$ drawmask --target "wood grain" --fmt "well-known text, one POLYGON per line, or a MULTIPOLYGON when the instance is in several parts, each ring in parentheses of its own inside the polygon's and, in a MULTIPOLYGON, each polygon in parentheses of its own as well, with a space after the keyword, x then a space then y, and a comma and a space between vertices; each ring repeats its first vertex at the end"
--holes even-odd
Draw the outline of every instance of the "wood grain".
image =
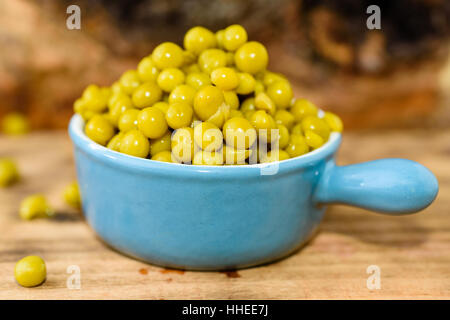
POLYGON ((432 169, 440 181, 440 192, 434 204, 420 214, 402 217, 391 217, 370 213, 360 209, 341 206, 330 207, 319 233, 308 246, 284 260, 264 266, 229 273, 211 272, 182 272, 163 269, 130 259, 110 249, 100 242, 78 213, 67 208, 61 201, 61 191, 75 176, 69 139, 65 133, 37 132, 21 138, 0 137, 0 157, 7 156, 17 159, 23 178, 21 182, 8 189, 0 189, 0 299, 281 299, 350 299, 450 298, 450 130, 436 132, 420 131, 346 134, 338 159, 340 165, 385 157, 403 157, 418 161, 432 169), (13 269, 16 261, 28 254, 41 255, 46 261, 48 270, 47 281, 41 286, 29 289, 20 287, 14 280, 13 269), (37 192, 45 193, 59 212, 53 219, 26 222, 20 220, 17 213, 20 200, 25 196, 37 192), (381 270, 381 290, 369 290, 366 286, 367 275, 366 270, 369 265, 378 265, 381 270), (81 290, 67 290, 66 283, 69 275, 66 271, 69 265, 78 265, 81 269, 81 290))

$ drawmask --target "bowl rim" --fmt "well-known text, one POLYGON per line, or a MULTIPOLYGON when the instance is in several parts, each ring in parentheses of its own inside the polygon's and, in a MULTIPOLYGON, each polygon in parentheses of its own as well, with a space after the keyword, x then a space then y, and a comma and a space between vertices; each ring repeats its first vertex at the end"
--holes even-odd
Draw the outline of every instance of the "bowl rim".
POLYGON ((157 161, 146 158, 141 158, 121 153, 107 148, 93 141, 86 136, 84 132, 84 120, 80 115, 74 114, 70 120, 68 129, 69 135, 75 147, 101 162, 126 169, 137 170, 143 172, 171 172, 181 176, 202 173, 209 174, 234 175, 261 175, 261 169, 271 166, 279 165, 277 173, 290 171, 310 166, 320 160, 328 158, 334 155, 339 147, 341 142, 341 133, 336 132, 332 132, 328 141, 321 147, 308 153, 298 157, 276 162, 244 165, 225 165, 221 166, 195 165, 172 163, 157 161))

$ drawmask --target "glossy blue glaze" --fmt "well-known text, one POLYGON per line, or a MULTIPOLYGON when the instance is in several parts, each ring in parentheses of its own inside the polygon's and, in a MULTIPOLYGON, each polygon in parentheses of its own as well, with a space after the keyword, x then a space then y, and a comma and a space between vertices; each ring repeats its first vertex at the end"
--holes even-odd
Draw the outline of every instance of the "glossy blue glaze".
POLYGON ((325 172, 315 193, 315 201, 325 203, 344 203, 383 213, 398 215, 417 212, 428 206, 436 197, 438 190, 438 182, 430 170, 414 161, 402 159, 383 159, 352 165, 339 167, 331 162, 327 165, 325 172))
POLYGON ((422 166, 406 160, 388 160, 393 162, 340 167, 334 166, 334 155, 340 143, 341 134, 333 134, 325 146, 301 157, 281 162, 269 167, 262 165, 238 166, 193 166, 153 161, 129 156, 107 149, 88 139, 83 132, 83 120, 75 115, 70 122, 69 132, 75 146, 75 158, 84 211, 87 221, 101 238, 111 246, 124 253, 161 266, 194 270, 220 270, 242 268, 269 262, 284 257, 299 248, 313 233, 323 217, 325 206, 319 204, 330 202, 345 202, 387 212, 400 213, 418 210, 431 203, 437 193, 437 184, 433 175, 422 166), (416 171, 404 171, 384 180, 379 176, 380 170, 391 170, 397 173, 396 161, 400 161, 416 171), (377 176, 377 183, 362 179, 366 174, 371 177, 377 176), (386 192, 379 186, 388 183, 390 192, 386 192), (371 167, 379 174, 371 174, 371 167), (338 188, 341 182, 344 189, 338 188))

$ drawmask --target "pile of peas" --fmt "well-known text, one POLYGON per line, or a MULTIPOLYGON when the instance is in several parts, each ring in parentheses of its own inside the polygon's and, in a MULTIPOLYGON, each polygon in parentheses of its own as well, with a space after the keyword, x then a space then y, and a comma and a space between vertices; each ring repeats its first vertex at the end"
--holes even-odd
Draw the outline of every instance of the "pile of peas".
POLYGON ((232 25, 215 33, 199 25, 189 30, 184 36, 184 49, 174 43, 166 42, 157 46, 150 55, 142 59, 135 70, 128 70, 110 87, 88 86, 74 105, 74 110, 86 120, 85 133, 90 139, 113 150, 130 155, 159 161, 206 165, 261 163, 282 160, 300 156, 322 146, 328 139, 332 131, 342 132, 343 124, 339 117, 330 112, 323 112, 307 99, 295 99, 290 82, 283 75, 267 70, 269 57, 266 49, 260 42, 248 41, 246 29, 239 25, 232 25))

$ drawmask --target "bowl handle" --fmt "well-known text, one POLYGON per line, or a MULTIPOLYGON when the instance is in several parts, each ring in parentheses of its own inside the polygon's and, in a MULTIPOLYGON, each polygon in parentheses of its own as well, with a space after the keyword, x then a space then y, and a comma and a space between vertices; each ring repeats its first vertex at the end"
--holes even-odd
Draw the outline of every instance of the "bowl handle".
POLYGON ((417 212, 429 206, 435 198, 438 192, 438 183, 436 178, 430 170, 414 161, 402 159, 384 159, 346 166, 336 166, 334 161, 328 163, 314 194, 314 199, 317 204, 336 203, 348 204, 391 215, 399 215, 417 212))

